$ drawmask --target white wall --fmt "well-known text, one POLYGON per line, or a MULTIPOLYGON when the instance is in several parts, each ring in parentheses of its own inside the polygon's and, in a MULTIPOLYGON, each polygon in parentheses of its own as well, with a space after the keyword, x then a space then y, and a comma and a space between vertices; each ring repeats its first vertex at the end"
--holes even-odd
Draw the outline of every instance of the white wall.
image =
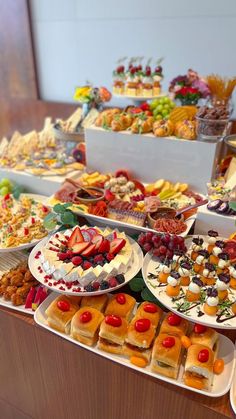
POLYGON ((235 34, 236 28, 236 0, 54 0, 30 0, 32 14, 37 64, 42 99, 71 102, 75 86, 82 84, 88 80, 97 85, 105 85, 111 88, 112 78, 112 71, 116 64, 117 59, 123 56, 141 56, 157 58, 165 56, 163 64, 165 77, 164 88, 166 89, 170 80, 176 75, 185 73, 190 66, 204 75, 214 72, 223 75, 231 76, 236 74, 235 34))

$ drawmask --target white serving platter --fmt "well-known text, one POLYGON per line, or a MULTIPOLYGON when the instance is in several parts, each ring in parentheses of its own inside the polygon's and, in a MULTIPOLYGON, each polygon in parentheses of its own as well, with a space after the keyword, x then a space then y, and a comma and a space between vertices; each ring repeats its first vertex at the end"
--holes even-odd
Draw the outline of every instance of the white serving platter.
MULTIPOLYGON (((15 247, 1 248, 0 249, 0 253, 7 253, 15 251, 18 251, 31 248, 41 241, 41 239, 36 239, 38 240, 33 240, 29 243, 25 243, 15 247)), ((48 197, 43 195, 37 194, 24 193, 20 195, 22 195, 35 200, 46 205, 46 200, 47 202, 48 197)))
MULTIPOLYGON (((234 369, 234 373, 232 383, 230 390, 230 401, 232 409, 236 416, 236 369, 234 369)), ((236 355, 236 349, 235 351, 235 357, 236 355)), ((236 347, 236 342, 235 344, 235 349, 236 347)))
POLYGON ((112 96, 117 98, 124 99, 129 99, 141 102, 143 101, 152 100, 163 97, 168 96, 168 94, 164 92, 158 95, 146 96, 133 95, 119 94, 112 94, 112 96))
POLYGON ((121 355, 110 354, 97 348, 97 346, 91 347, 85 345, 75 340, 68 335, 57 331, 49 327, 47 323, 47 319, 45 313, 46 310, 52 301, 57 297, 57 293, 52 293, 44 301, 35 312, 34 317, 35 322, 42 327, 76 345, 117 363, 127 367, 163 381, 191 391, 211 397, 219 397, 225 394, 229 391, 232 382, 235 363, 235 350, 232 341, 223 335, 220 335, 219 350, 217 357, 224 359, 225 365, 223 373, 219 375, 214 375, 213 385, 212 386, 211 391, 201 390, 196 389, 186 386, 182 380, 184 370, 184 366, 181 364, 179 375, 176 380, 152 372, 149 365, 144 368, 140 368, 130 363, 128 359, 121 355))
MULTIPOLYGON (((210 327, 224 329, 236 329, 236 315, 232 315, 232 318, 228 318, 222 322, 223 321, 217 321, 217 316, 210 316, 204 313, 203 306, 204 305, 199 302, 189 304, 191 308, 185 312, 179 311, 177 305, 178 301, 184 302, 186 300, 177 297, 177 301, 172 301, 172 298, 167 295, 165 291, 166 287, 166 284, 159 286, 158 278, 148 278, 148 274, 157 274, 156 268, 157 264, 157 260, 153 257, 151 253, 147 253, 144 258, 142 273, 146 285, 151 292, 157 299, 162 304, 171 311, 188 320, 194 322, 203 324, 210 327), (199 311, 204 314, 200 316, 198 315, 199 311)), ((236 301, 236 290, 230 289, 229 297, 232 301, 236 301)), ((187 247, 191 244, 191 239, 186 239, 186 245, 187 247)), ((188 287, 180 287, 185 291, 188 287)), ((206 237, 200 235, 199 237, 206 237)))
POLYGON ((95 295, 99 295, 113 291, 117 290, 128 283, 131 279, 135 277, 142 267, 143 263, 143 253, 140 247, 134 240, 127 236, 132 246, 133 252, 133 260, 132 264, 128 269, 124 275, 126 281, 116 286, 116 287, 105 289, 107 290, 101 290, 90 292, 80 291, 82 292, 72 292, 73 288, 78 288, 78 285, 72 286, 71 290, 61 290, 60 288, 61 284, 53 285, 53 278, 51 282, 52 284, 50 287, 48 281, 46 284, 44 280, 45 273, 39 273, 38 268, 41 264, 40 260, 35 258, 38 251, 40 251, 47 241, 48 239, 47 237, 37 244, 31 252, 29 257, 28 264, 30 270, 32 274, 38 281, 51 290, 60 293, 70 295, 80 295, 84 296, 95 295))

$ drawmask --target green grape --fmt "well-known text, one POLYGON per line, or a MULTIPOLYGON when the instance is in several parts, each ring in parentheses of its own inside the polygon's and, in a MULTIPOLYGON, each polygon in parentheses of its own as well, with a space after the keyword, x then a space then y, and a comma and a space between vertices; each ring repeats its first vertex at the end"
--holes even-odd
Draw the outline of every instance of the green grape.
POLYGON ((165 104, 169 104, 170 102, 170 98, 168 97, 164 97, 163 100, 165 104))
POLYGON ((163 106, 161 104, 157 106, 156 110, 158 113, 162 112, 163 108, 163 106))
POLYGON ((172 109, 177 105, 173 102, 171 102, 170 105, 170 106, 172 109))
POLYGON ((4 187, 1 187, 0 191, 0 195, 3 196, 7 195, 9 192, 9 190, 7 186, 2 186, 4 187))
POLYGON ((162 112, 162 116, 165 117, 167 117, 165 116, 169 114, 168 110, 164 109, 162 112))
POLYGON ((156 119, 155 117, 156 120, 161 120, 162 119, 162 115, 160 114, 156 115, 156 119))
POLYGON ((0 182, 0 187, 3 187, 11 185, 11 181, 10 180, 6 178, 2 178, 0 182))
POLYGON ((165 102, 165 99, 164 101, 165 98, 161 98, 160 97, 159 102, 162 106, 165 102))
POLYGON ((153 110, 157 107, 159 103, 159 99, 157 99, 153 100, 150 104, 150 109, 153 110))
POLYGON ((170 115, 170 113, 169 113, 165 115, 165 119, 168 119, 170 115))
POLYGON ((170 109, 170 105, 166 103, 166 104, 163 105, 163 108, 169 110, 170 109))

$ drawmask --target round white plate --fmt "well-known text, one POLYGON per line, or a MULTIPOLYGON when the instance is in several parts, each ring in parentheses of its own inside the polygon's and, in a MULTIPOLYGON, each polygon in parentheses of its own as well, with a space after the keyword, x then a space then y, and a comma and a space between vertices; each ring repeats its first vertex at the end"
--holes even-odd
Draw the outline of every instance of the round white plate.
MULTIPOLYGON (((48 283, 45 283, 44 280, 45 273, 40 274, 37 267, 41 266, 40 260, 35 258, 36 253, 44 246, 48 239, 47 238, 43 239, 40 243, 37 244, 31 252, 29 257, 28 264, 30 270, 33 275, 38 281, 51 290, 60 293, 70 295, 87 295, 85 296, 94 295, 99 295, 113 291, 117 290, 129 282, 139 271, 142 267, 143 263, 143 253, 140 247, 134 240, 127 236, 127 238, 130 242, 132 246, 133 252, 133 260, 132 264, 128 269, 124 275, 126 281, 122 283, 113 288, 109 288, 105 290, 101 290, 90 292, 80 291, 82 292, 72 292, 73 286, 70 291, 69 289, 64 290, 60 290, 60 284, 49 286, 48 283)), ((74 288, 78 288, 77 284, 74 288)), ((53 284, 53 278, 52 281, 53 284)))
MULTIPOLYGON (((236 416, 236 369, 234 369, 234 373, 232 383, 230 390, 230 401, 232 409, 236 416)), ((236 342, 235 344, 235 350, 236 348, 236 342)), ((236 350, 235 352, 235 358, 236 356, 236 350)))
MULTIPOLYGON (((14 247, 2 248, 0 248, 0 253, 18 251, 18 250, 22 250, 34 247, 35 245, 39 243, 42 239, 39 239, 35 240, 30 241, 32 242, 22 244, 18 246, 14 247)), ((33 199, 41 203, 45 203, 45 206, 48 198, 47 196, 40 195, 36 194, 24 193, 22 195, 33 199)))
POLYGON ((48 326, 47 319, 45 312, 53 300, 57 297, 57 293, 51 293, 36 310, 34 316, 35 322, 42 327, 76 345, 85 349, 119 364, 139 372, 140 373, 148 375, 154 378, 185 389, 197 393, 210 397, 220 397, 229 391, 232 381, 235 363, 234 350, 234 346, 231 340, 223 335, 219 334, 219 346, 218 357, 223 359, 225 364, 224 371, 219 375, 214 375, 213 383, 210 390, 200 390, 186 386, 183 381, 184 367, 184 357, 183 357, 179 373, 177 379, 169 378, 151 371, 150 364, 144 368, 140 368, 130 363, 129 359, 122 355, 111 354, 100 349, 96 345, 91 347, 78 342, 69 335, 57 331, 48 326))
MULTIPOLYGON (((148 288, 152 293, 166 308, 182 317, 194 322, 203 324, 210 327, 224 329, 236 329, 236 315, 234 315, 227 317, 223 315, 220 319, 225 321, 219 321, 217 316, 210 316, 204 313, 203 306, 200 302, 189 303, 184 299, 185 292, 183 292, 183 297, 181 297, 181 293, 176 299, 173 299, 167 295, 165 291, 166 287, 166 284, 159 285, 156 275, 157 271, 156 269, 157 263, 156 258, 151 253, 147 253, 144 258, 142 273, 145 282, 148 288), (152 273, 154 276, 152 279, 152 273)), ((229 299, 236 301, 236 290, 230 289, 229 299)), ((187 247, 191 244, 191 239, 187 239, 186 242, 187 247)), ((186 287, 181 287, 182 291, 188 288, 186 287)), ((196 237, 206 237, 201 235, 196 237)))

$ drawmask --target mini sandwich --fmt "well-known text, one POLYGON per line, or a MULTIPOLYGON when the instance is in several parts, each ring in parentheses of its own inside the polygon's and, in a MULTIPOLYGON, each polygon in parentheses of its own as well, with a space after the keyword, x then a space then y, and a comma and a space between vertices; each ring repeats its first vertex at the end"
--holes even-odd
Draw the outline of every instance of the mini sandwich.
POLYGON ((152 371, 165 376, 176 379, 178 375, 181 359, 181 342, 179 337, 162 333, 159 334, 154 343, 152 354, 152 358, 151 367, 152 371))
POLYGON ((115 315, 126 318, 126 320, 129 320, 136 302, 136 300, 131 296, 127 294, 123 293, 119 293, 119 294, 114 295, 110 301, 109 302, 105 311, 105 315, 115 315))
POLYGON ((151 355, 151 348, 155 335, 156 329, 148 318, 138 318, 134 317, 128 327, 128 331, 127 336, 125 340, 125 344, 123 349, 123 353, 129 357, 133 356, 137 356, 146 359, 149 363, 151 355))
POLYGON ((185 372, 183 377, 185 385, 192 387, 202 390, 205 389, 209 390, 212 382, 213 377, 213 373, 214 353, 210 348, 203 345, 197 344, 193 344, 188 349, 187 356, 185 366, 185 372))
POLYGON ((80 297, 70 297, 61 295, 55 299, 49 306, 45 312, 47 316, 47 321, 49 326, 61 332, 68 334, 70 333, 70 324, 72 319, 75 314, 79 309, 80 297))
POLYGON ((218 351, 219 339, 219 333, 217 332, 213 329, 199 324, 195 324, 193 330, 189 336, 190 339, 192 344, 200 344, 205 346, 209 348, 214 352, 214 356, 216 357, 218 351))
POLYGON ((100 328, 98 346, 98 348, 110 353, 118 354, 122 354, 123 345, 127 334, 128 324, 125 318, 120 317, 115 315, 107 315, 102 322, 100 328))
POLYGON ((160 333, 165 333, 174 336, 182 337, 180 336, 186 335, 188 329, 188 325, 189 325, 188 321, 175 314, 176 313, 169 312, 166 316, 161 325, 160 329, 160 333))
POLYGON ((142 303, 141 303, 137 310, 135 317, 136 318, 146 318, 150 320, 153 325, 153 326, 157 328, 158 325, 161 317, 162 315, 162 311, 160 307, 153 303, 148 302, 144 302, 142 303))
POLYGON ((86 345, 92 346, 97 341, 98 337, 98 330, 101 323, 104 317, 102 313, 98 310, 92 307, 85 306, 79 309, 72 319, 71 324, 71 333, 70 333, 73 338, 86 345))
POLYGON ((101 294, 103 295, 93 296, 84 296, 82 299, 81 303, 81 307, 87 306, 95 308, 100 311, 103 312, 107 303, 108 299, 108 298, 107 294, 101 294))

